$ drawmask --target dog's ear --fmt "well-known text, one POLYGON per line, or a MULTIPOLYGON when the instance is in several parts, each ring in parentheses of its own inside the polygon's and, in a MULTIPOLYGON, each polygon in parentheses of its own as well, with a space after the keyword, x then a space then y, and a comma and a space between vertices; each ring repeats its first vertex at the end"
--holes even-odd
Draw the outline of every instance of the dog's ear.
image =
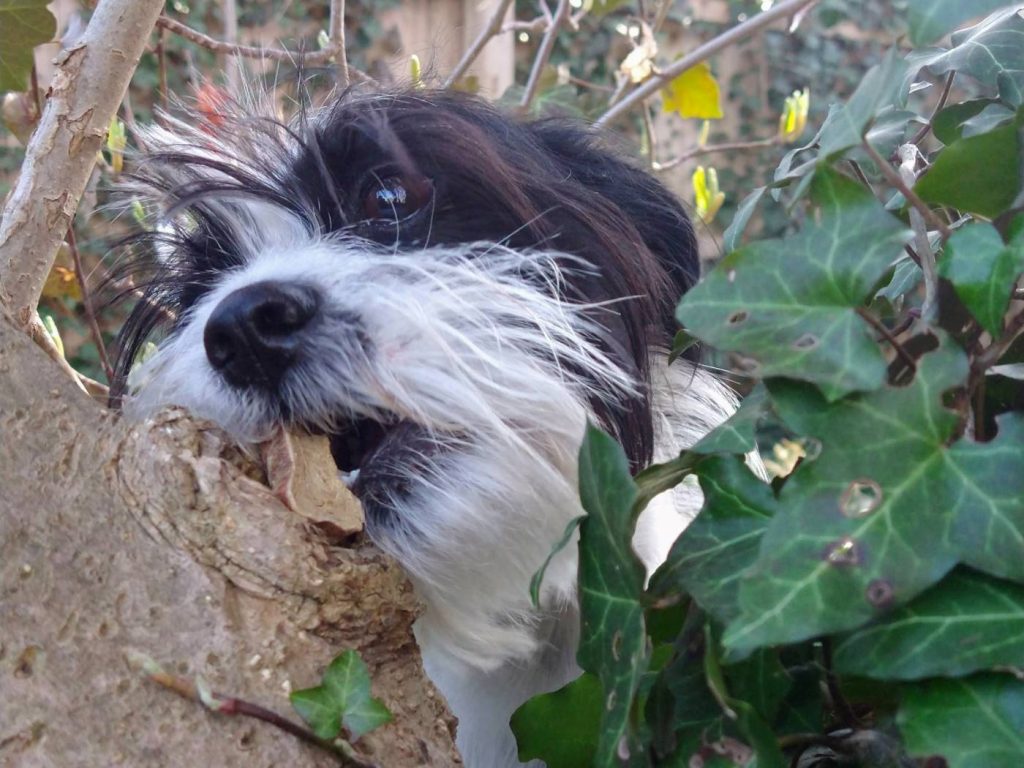
POLYGON ((624 160, 619 155, 602 144, 599 134, 581 128, 579 124, 560 120, 540 120, 529 125, 530 129, 536 138, 561 166, 560 170, 599 194, 619 208, 635 227, 668 276, 677 300, 697 282, 700 270, 696 238, 691 221, 675 196, 649 173, 624 160))

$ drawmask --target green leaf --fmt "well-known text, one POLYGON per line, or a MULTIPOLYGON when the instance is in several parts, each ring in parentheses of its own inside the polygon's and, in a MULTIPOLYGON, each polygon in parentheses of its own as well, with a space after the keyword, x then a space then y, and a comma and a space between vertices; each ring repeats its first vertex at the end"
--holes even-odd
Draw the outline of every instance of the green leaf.
POLYGON ((833 662, 837 672, 885 679, 909 680, 935 676, 958 676, 999 666, 1024 666, 1024 587, 964 569, 957 569, 936 585, 905 606, 895 611, 876 623, 857 630, 838 639, 833 652, 833 662))
POLYGON ((723 423, 706 435, 690 450, 695 453, 708 454, 721 453, 744 454, 756 449, 755 431, 758 424, 768 407, 767 389, 760 382, 744 399, 737 410, 723 423))
POLYGON ((852 391, 874 389, 884 384, 887 366, 869 325, 856 312, 900 252, 910 233, 859 185, 825 168, 815 176, 812 193, 821 206, 821 217, 794 237, 751 244, 727 256, 703 281, 683 297, 676 315, 690 332, 718 349, 739 353, 749 371, 764 376, 788 376, 816 383, 830 400, 852 391))
POLYGON ((47 8, 48 0, 0 0, 0 91, 25 91, 28 87, 28 80, 32 67, 32 51, 35 46, 51 41, 56 33, 56 19, 47 8))
POLYGON ((585 518, 581 516, 571 520, 567 525, 560 539, 553 545, 544 562, 531 578, 530 587, 530 593, 532 604, 536 607, 540 607, 540 589, 542 585, 544 575, 552 559, 567 546, 572 539, 580 523, 585 518))
POLYGON ((999 103, 993 99, 978 99, 954 104, 943 109, 932 119, 932 132, 938 140, 947 145, 962 137, 963 131, 962 125, 968 120, 978 115, 988 107, 999 103))
POLYGON ((911 43, 916 46, 932 43, 964 23, 1001 7, 1012 4, 1007 0, 907 0, 907 18, 911 43))
POLYGON ((849 148, 860 144, 868 127, 883 110, 894 105, 899 106, 901 89, 908 65, 896 48, 891 48, 881 62, 866 73, 858 87, 842 107, 830 115, 820 133, 820 159, 827 159, 849 148))
MULTIPOLYGON (((1014 107, 1021 106, 1024 101, 1024 17, 1016 7, 995 13, 976 26, 952 36, 952 48, 933 55, 915 56, 915 63, 926 66, 933 74, 940 75, 953 71, 970 76, 986 87, 998 92, 1000 99, 1014 107)), ((993 0, 970 0, 983 13, 993 0)), ((1009 5, 1000 1, 999 6, 1009 5)))
POLYGON ((1024 683, 1011 675, 983 674, 964 679, 935 679, 908 687, 898 717, 899 726, 910 754, 923 757, 943 756, 950 768, 1019 768, 1024 762, 1024 683))
POLYGON ((931 167, 917 182, 915 190, 923 201, 937 205, 945 205, 964 211, 979 214, 987 218, 995 218, 1011 206, 1022 186, 1020 170, 1021 149, 1017 126, 1011 124, 1001 126, 985 134, 959 139, 942 150, 931 167))
POLYGON ((943 406, 943 393, 964 383, 968 366, 962 353, 947 343, 921 358, 913 383, 828 404, 807 387, 790 382, 768 382, 775 412, 792 431, 821 443, 818 458, 803 463, 780 490, 778 510, 765 530, 757 562, 743 574, 739 595, 740 614, 727 628, 723 641, 732 656, 741 656, 762 645, 790 642, 858 626, 907 601, 935 583, 959 561, 999 577, 1024 580, 1024 462, 1024 418, 1005 416, 999 420, 999 437, 983 445, 961 440, 950 446, 959 418, 943 406))
POLYGON ((720 621, 726 622, 738 615, 737 595, 746 570, 757 558, 761 538, 777 506, 771 487, 753 474, 739 456, 708 457, 698 465, 699 480, 705 499, 702 511, 674 544, 666 561, 652 576, 650 590, 655 595, 666 595, 681 591, 691 595, 701 607, 720 621))
POLYGON ((670 365, 689 349, 699 342, 685 330, 679 330, 675 334, 670 352, 668 356, 668 364, 670 365))
POLYGON ((594 675, 585 673, 559 690, 532 698, 516 710, 511 719, 511 726, 518 744, 518 757, 520 761, 543 760, 548 768, 589 768, 594 762, 603 708, 602 684, 594 675))
POLYGON ((762 715, 748 702, 738 699, 731 695, 727 688, 718 653, 718 644, 713 638, 710 625, 706 628, 705 667, 705 674, 708 685, 724 708, 728 708, 726 715, 732 720, 747 742, 754 750, 759 768, 786 768, 788 764, 780 751, 776 737, 762 715))
POLYGON ((367 668, 357 652, 350 650, 339 655, 331 663, 325 672, 320 686, 295 691, 290 695, 291 704, 321 739, 332 739, 338 736, 343 724, 351 738, 356 739, 391 720, 391 714, 381 701, 372 697, 370 676, 367 668))
POLYGON ((738 248, 743 235, 762 198, 767 191, 767 187, 759 187, 741 201, 731 223, 727 228, 723 236, 723 248, 726 253, 732 252, 738 248))
POLYGON ((580 524, 579 586, 581 618, 581 640, 577 655, 579 666, 601 679, 605 704, 594 766, 641 766, 646 764, 646 747, 631 718, 633 700, 649 662, 643 606, 640 600, 644 587, 645 569, 633 551, 631 543, 637 515, 637 488, 630 475, 628 460, 620 445, 611 437, 592 425, 588 426, 580 454, 579 478, 581 499, 588 516, 580 524))
POLYGON ((780 711, 782 704, 793 686, 793 681, 780 660, 778 649, 763 649, 756 652, 744 661, 724 667, 724 672, 732 697, 749 703, 759 715, 769 722, 773 722, 780 711))
POLYGON ((952 235, 947 244, 945 252, 938 265, 940 275, 951 282, 959 298, 983 328, 995 337, 1001 332, 1015 280, 1024 270, 1024 237, 1008 246, 1004 244, 998 231, 990 224, 977 222, 966 225, 952 235))

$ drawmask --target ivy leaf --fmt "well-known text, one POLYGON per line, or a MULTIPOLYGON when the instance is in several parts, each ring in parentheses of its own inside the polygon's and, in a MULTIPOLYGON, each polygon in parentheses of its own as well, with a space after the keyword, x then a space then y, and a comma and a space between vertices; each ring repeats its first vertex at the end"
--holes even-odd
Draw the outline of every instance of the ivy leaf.
POLYGON ((744 399, 737 410, 723 423, 706 435, 690 450, 695 453, 708 454, 721 453, 744 454, 754 450, 756 446, 755 433, 757 425, 767 409, 768 405, 767 391, 761 382, 744 399))
POLYGON ((48 0, 0 0, 0 91, 23 91, 27 89, 27 82, 32 66, 32 51, 35 46, 51 41, 56 33, 56 19, 47 8, 48 0))
POLYGON ((652 576, 650 590, 654 595, 666 595, 681 591, 690 594, 702 608, 720 621, 727 622, 738 614, 737 595, 746 570, 756 560, 761 538, 777 508, 777 503, 770 486, 756 477, 738 456, 709 457, 700 463, 697 470, 705 501, 701 512, 674 544, 666 561, 652 576))
POLYGON ((1020 168, 1021 148, 1017 125, 1010 124, 998 127, 986 133, 957 140, 942 150, 931 167, 917 182, 915 190, 923 201, 938 205, 945 205, 993 219, 1012 206, 1022 185, 1020 168))
POLYGON ((766 187, 758 187, 740 202, 732 221, 725 231, 723 238, 723 248, 726 253, 732 252, 738 248, 743 235, 764 194, 768 191, 766 187))
POLYGON ((808 387, 786 382, 768 382, 775 412, 793 431, 820 442, 820 453, 791 476, 780 492, 778 510, 765 530, 757 562, 745 572, 739 591, 740 614, 727 628, 723 641, 731 654, 740 657, 762 645, 797 641, 825 633, 852 629, 911 599, 936 582, 959 561, 1001 578, 1024 579, 1024 506, 1019 502, 1024 494, 1024 417, 1002 416, 998 438, 984 445, 961 440, 948 448, 958 423, 957 415, 943 406, 943 393, 964 383, 968 366, 962 352, 947 344, 921 358, 913 383, 827 404, 808 387))
MULTIPOLYGON (((916 63, 926 66, 933 74, 940 75, 953 71, 970 76, 983 85, 997 92, 1002 100, 1014 107, 1021 106, 1024 101, 1024 16, 1019 8, 1009 8, 992 15, 976 26, 952 36, 952 48, 936 54, 915 57, 916 63)), ((990 0, 970 0, 970 4, 978 9, 977 15, 994 6, 1010 5, 1005 2, 994 3, 990 0)))
POLYGON ((957 569, 928 591, 880 621, 839 638, 833 652, 833 661, 837 672, 875 678, 909 680, 935 676, 958 676, 998 666, 1024 666, 1024 587, 964 569, 957 569))
POLYGON ((581 640, 577 655, 579 666, 601 679, 605 702, 594 766, 646 766, 646 748, 630 717, 632 702, 649 662, 643 605, 639 602, 644 589, 645 569, 633 551, 631 541, 639 509, 635 503, 639 492, 629 472, 628 458, 617 442, 598 428, 589 425, 580 451, 579 472, 580 496, 587 515, 580 525, 579 587, 581 618, 581 640))
POLYGON ((673 112, 684 118, 719 119, 723 116, 721 108, 719 86, 711 71, 709 63, 702 62, 678 75, 670 81, 662 91, 664 112, 673 112))
POLYGON ((1024 683, 1011 675, 983 674, 964 679, 937 679, 919 683, 907 688, 898 716, 898 723, 907 748, 911 755, 926 757, 943 755, 947 764, 956 768, 1017 768, 1024 763, 1024 683))
POLYGON ((768 723, 774 721, 780 710, 783 703, 793 686, 793 681, 780 660, 778 649, 763 649, 752 654, 750 658, 736 664, 727 666, 723 669, 732 697, 748 702, 768 723))
POLYGON ((816 383, 830 400, 854 391, 879 388, 885 380, 886 364, 869 325, 856 312, 900 252, 910 233, 862 187, 830 170, 822 169, 815 177, 811 192, 821 207, 821 217, 795 236, 751 244, 728 255, 704 280, 682 298, 676 316, 691 333, 717 348, 742 355, 741 365, 762 376, 787 376, 816 383))
POLYGON ((907 0, 907 18, 911 42, 915 47, 934 42, 963 23, 1004 6, 1012 4, 1007 0, 907 0))
POLYGON ((824 160, 861 143, 864 134, 868 127, 883 110, 899 103, 903 79, 909 67, 896 48, 891 48, 881 62, 868 71, 855 91, 841 108, 830 114, 820 132, 820 145, 819 158, 824 160))
POLYGON ((339 655, 331 663, 325 672, 320 686, 291 692, 290 699, 294 708, 321 739, 332 739, 338 736, 343 724, 353 740, 391 721, 392 715, 381 701, 373 697, 370 691, 371 683, 368 669, 356 651, 349 650, 339 655))
POLYGON ((951 282, 958 296, 982 327, 995 337, 1002 329, 1004 316, 1008 308, 1014 282, 1024 269, 1024 237, 1008 245, 1004 245, 1001 236, 991 224, 977 222, 966 225, 953 234, 948 242, 942 259, 939 263, 939 274, 951 282))
POLYGON ((932 131, 935 137, 944 144, 949 145, 963 136, 963 124, 970 119, 978 115, 988 107, 999 104, 995 99, 977 99, 948 106, 941 110, 932 120, 932 131))
POLYGON ((518 759, 523 762, 536 759, 543 760, 548 768, 590 768, 595 758, 595 749, 598 739, 604 701, 601 682, 592 674, 585 673, 559 690, 534 697, 521 706, 512 716, 510 723, 518 744, 518 759))

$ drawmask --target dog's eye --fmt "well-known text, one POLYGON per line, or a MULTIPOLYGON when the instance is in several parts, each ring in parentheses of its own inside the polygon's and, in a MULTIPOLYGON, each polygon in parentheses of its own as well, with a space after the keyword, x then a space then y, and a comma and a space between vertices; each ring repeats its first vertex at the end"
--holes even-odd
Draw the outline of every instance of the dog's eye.
POLYGON ((425 207, 432 199, 433 189, 431 182, 424 177, 412 175, 392 175, 376 177, 368 184, 363 195, 362 214, 365 220, 401 221, 425 207))

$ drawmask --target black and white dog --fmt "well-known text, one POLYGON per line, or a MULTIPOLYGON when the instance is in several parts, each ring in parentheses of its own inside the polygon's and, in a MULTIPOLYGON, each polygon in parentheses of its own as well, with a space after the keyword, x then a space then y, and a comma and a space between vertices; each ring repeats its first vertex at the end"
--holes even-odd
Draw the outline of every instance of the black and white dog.
MULTIPOLYGON (((139 419, 168 404, 180 405, 221 425, 240 441, 257 441, 282 422, 329 433, 337 467, 363 503, 369 536, 403 564, 427 607, 416 628, 426 668, 459 719, 458 745, 468 766, 490 768, 519 765, 508 716, 527 698, 563 685, 577 674, 576 552, 566 547, 547 570, 540 611, 530 604, 529 582, 570 520, 581 513, 576 486, 577 453, 588 418, 620 438, 635 468, 673 456, 727 417, 735 403, 729 391, 689 361, 666 365, 675 302, 696 280, 698 265, 693 229, 682 207, 658 181, 604 147, 599 136, 576 123, 512 120, 476 98, 418 89, 398 94, 348 97, 286 126, 271 117, 232 111, 149 130, 134 189, 158 212, 159 224, 148 236, 150 264, 134 266, 134 281, 145 293, 122 332, 118 368, 124 381, 144 341, 172 317, 158 351, 134 371, 125 393, 125 413, 139 419)), ((700 489, 686 484, 656 500, 641 518, 633 546, 651 570, 700 506, 700 489)))

